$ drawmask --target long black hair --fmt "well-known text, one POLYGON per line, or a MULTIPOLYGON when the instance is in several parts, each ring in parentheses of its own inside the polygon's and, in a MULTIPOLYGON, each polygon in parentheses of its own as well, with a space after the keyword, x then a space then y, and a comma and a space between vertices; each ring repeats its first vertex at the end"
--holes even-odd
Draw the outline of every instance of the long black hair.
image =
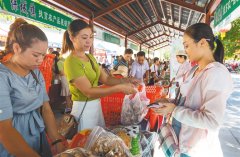
POLYGON ((185 34, 192 38, 196 42, 197 42, 204 38, 208 40, 207 41, 209 45, 211 50, 213 51, 215 49, 213 56, 215 60, 216 61, 222 63, 223 63, 224 55, 224 48, 222 43, 216 36, 215 38, 212 30, 210 26, 204 23, 197 23, 193 25, 192 25, 186 29, 185 34), (216 43, 216 49, 214 43, 216 43))

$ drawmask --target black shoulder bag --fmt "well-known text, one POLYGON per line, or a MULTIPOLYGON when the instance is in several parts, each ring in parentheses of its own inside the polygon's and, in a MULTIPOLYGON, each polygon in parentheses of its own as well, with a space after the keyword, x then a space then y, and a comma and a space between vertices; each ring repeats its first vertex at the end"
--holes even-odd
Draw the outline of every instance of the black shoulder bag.
MULTIPOLYGON (((77 120, 75 119, 73 115, 69 114, 64 114, 62 119, 60 123, 60 126, 58 131, 61 135, 67 139, 71 139, 77 134, 78 130, 78 126, 80 123, 80 121, 82 117, 84 111, 88 100, 88 98, 87 98, 84 105, 83 109, 80 114, 77 120)), ((96 70, 93 62, 88 55, 86 55, 88 58, 94 71, 96 72, 96 70)), ((83 67, 83 69, 85 69, 84 65, 82 65, 83 67)), ((95 81, 93 81, 92 86, 94 82, 95 81)))

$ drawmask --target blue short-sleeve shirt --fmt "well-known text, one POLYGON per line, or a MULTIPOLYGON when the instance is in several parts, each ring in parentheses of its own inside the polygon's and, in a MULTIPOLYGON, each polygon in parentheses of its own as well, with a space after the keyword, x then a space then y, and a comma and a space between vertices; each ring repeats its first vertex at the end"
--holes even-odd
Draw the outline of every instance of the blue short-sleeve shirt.
MULTIPOLYGON (((0 63, 0 121, 6 120, 8 119, 12 119, 13 127, 17 129, 20 134, 22 135, 25 140, 34 150, 39 151, 39 144, 40 132, 44 130, 44 125, 43 120, 38 110, 43 104, 43 102, 49 101, 49 99, 46 91, 45 84, 43 77, 40 71, 37 69, 33 71, 36 76, 39 83, 35 80, 32 74, 30 73, 24 77, 22 77, 8 69, 7 67, 0 63)), ((0 143, 0 156, 11 156, 0 143)))

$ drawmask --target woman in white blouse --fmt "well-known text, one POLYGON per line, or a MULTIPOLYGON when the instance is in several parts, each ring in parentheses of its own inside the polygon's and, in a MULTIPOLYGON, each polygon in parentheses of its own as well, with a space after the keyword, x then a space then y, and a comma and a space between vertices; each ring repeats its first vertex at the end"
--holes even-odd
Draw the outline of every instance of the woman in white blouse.
POLYGON ((226 106, 226 102, 233 89, 233 85, 231 77, 227 69, 223 64, 224 52, 223 46, 220 40, 214 36, 212 30, 207 24, 201 23, 197 23, 187 28, 183 37, 183 42, 185 50, 190 60, 198 62, 198 67, 190 73, 181 86, 180 90, 183 98, 185 98, 185 101, 182 106, 171 103, 165 103, 163 107, 155 110, 156 113, 164 115, 171 113, 173 118, 174 118, 181 123, 181 128, 177 134, 179 141, 179 149, 175 156, 186 155, 184 156, 199 157, 219 157, 223 156, 218 136, 221 123, 222 123, 226 106))
POLYGON ((176 75, 173 79, 172 82, 176 82, 178 84, 177 86, 181 85, 183 82, 184 77, 188 71, 189 72, 191 69, 191 65, 189 61, 187 59, 187 55, 183 50, 179 50, 176 55, 176 58, 178 62, 180 65, 177 71, 176 75))

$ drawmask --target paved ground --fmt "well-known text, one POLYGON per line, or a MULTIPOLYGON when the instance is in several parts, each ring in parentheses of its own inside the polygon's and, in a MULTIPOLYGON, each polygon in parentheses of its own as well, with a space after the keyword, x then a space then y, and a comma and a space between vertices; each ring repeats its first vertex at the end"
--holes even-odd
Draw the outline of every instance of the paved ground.
POLYGON ((232 74, 232 76, 234 83, 234 91, 229 99, 227 103, 227 108, 225 116, 224 123, 220 131, 219 137, 220 139, 221 144, 224 157, 240 157, 240 75, 234 74, 232 74))

